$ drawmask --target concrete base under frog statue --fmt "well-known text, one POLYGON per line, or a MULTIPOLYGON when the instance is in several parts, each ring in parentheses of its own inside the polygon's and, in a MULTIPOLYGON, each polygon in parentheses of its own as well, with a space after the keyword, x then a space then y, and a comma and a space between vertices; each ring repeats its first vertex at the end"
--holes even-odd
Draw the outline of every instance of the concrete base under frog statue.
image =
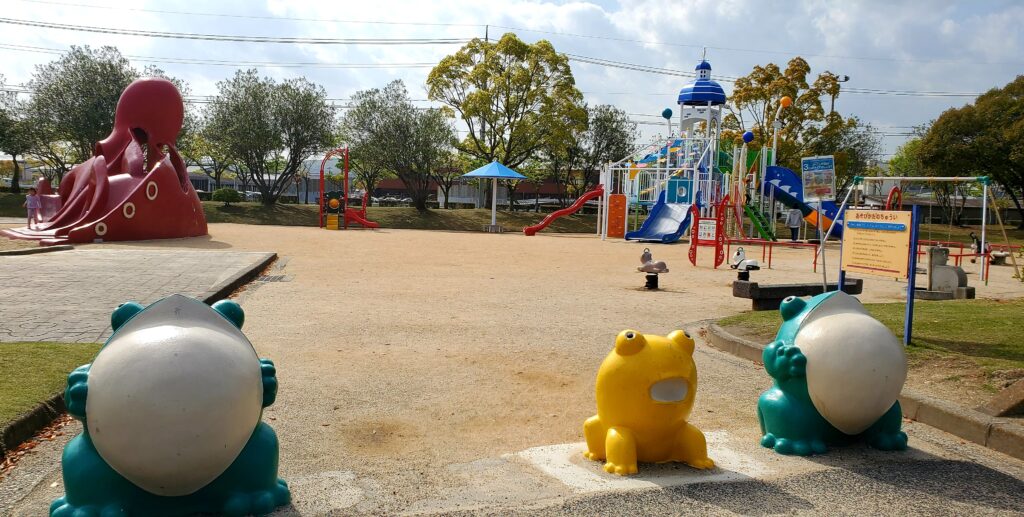
POLYGON ((638 462, 660 463, 673 461, 682 462, 699 469, 714 468, 714 462, 708 457, 705 437, 701 431, 687 421, 695 399, 697 384, 696 366, 693 360, 694 342, 683 330, 675 331, 668 336, 644 335, 626 329, 617 336, 614 349, 603 362, 597 375, 596 390, 598 414, 586 420, 584 430, 588 450, 586 457, 592 460, 606 460, 604 471, 620 475, 638 473, 638 462))
POLYGON ((177 294, 146 307, 132 302, 121 305, 111 316, 114 332, 91 364, 80 367, 69 375, 65 398, 69 413, 83 422, 85 430, 66 445, 62 460, 65 495, 52 503, 50 513, 54 517, 134 515, 171 516, 211 513, 235 516, 268 513, 291 500, 286 483, 278 478, 278 440, 272 428, 261 421, 262 409, 274 403, 277 390, 276 372, 272 361, 259 358, 241 330, 245 314, 236 302, 225 300, 210 306, 177 294))
POLYGON ((764 366, 775 382, 759 399, 757 410, 763 436, 760 444, 782 454, 807 455, 826 453, 828 445, 849 443, 860 440, 880 450, 902 450, 907 448, 907 435, 901 431, 902 416, 898 398, 907 375, 907 362, 902 345, 888 328, 869 315, 857 299, 843 292, 833 291, 805 300, 793 297, 784 300, 780 309, 784 321, 775 339, 763 352, 764 366))

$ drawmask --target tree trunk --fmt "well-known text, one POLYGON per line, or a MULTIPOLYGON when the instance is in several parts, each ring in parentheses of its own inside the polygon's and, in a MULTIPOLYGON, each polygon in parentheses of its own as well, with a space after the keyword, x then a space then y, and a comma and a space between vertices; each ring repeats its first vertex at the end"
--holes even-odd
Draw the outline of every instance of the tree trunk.
POLYGON ((451 185, 446 187, 444 184, 440 184, 442 191, 443 197, 444 195, 443 209, 449 209, 449 201, 451 185))
POLYGON ((20 168, 17 160, 17 156, 15 153, 11 153, 13 166, 13 172, 11 181, 10 192, 16 194, 20 193, 20 183, 19 185, 20 168))
POLYGON ((1024 229, 1024 209, 1021 204, 1020 200, 1012 188, 1006 188, 1006 190, 1010 196, 1015 206, 1018 213, 1021 218, 1021 221, 1018 225, 1017 229, 1024 229))
POLYGON ((428 209, 426 196, 424 196, 419 193, 414 193, 413 200, 413 204, 416 209, 420 212, 426 212, 428 209))

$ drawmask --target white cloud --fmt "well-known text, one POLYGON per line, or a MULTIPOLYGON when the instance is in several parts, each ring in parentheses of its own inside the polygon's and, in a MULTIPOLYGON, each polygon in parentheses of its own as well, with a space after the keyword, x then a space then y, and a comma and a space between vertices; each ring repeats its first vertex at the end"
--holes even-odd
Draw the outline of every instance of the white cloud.
MULTIPOLYGON (((782 65, 797 52, 805 57, 815 72, 827 70, 851 76, 850 87, 905 90, 982 91, 1007 83, 1022 69, 1024 6, 1007 3, 916 0, 910 2, 809 0, 800 4, 735 0, 556 1, 384 0, 339 3, 320 0, 268 0, 263 4, 242 0, 202 3, 179 0, 152 1, 90 0, 111 10, 7 0, 10 17, 38 21, 160 31, 274 36, 359 38, 394 38, 401 37, 464 38, 483 36, 483 27, 450 25, 395 25, 328 21, 336 19, 449 24, 491 24, 490 37, 499 38, 504 26, 539 31, 578 33, 617 39, 584 38, 520 30, 516 31, 524 40, 548 39, 562 52, 673 69, 691 71, 705 45, 716 75, 737 76, 770 61, 782 65), (325 22, 198 16, 123 10, 128 8, 319 19, 325 22), (615 39, 643 40, 660 44, 632 43, 615 39)), ((367 46, 228 43, 122 36, 5 25, 3 43, 58 48, 73 45, 117 45, 125 55, 278 62, 373 63, 435 62, 458 46, 367 46)), ((655 115, 670 106, 687 79, 641 73, 573 62, 575 76, 589 103, 614 103, 629 112, 655 115)), ((288 68, 261 68, 261 73, 281 79, 302 75, 325 86, 331 97, 346 98, 359 89, 382 86, 396 77, 405 80, 414 98, 424 98, 423 84, 429 68, 369 69, 288 68)), ((891 97, 843 94, 837 103, 840 110, 884 126, 911 126, 930 120, 949 107, 964 104, 965 98, 891 97)), ((160 64, 161 68, 190 83, 194 95, 214 94, 216 82, 233 74, 234 67, 160 64)), ((55 56, 0 48, 0 70, 10 84, 27 82, 34 66, 55 56)), ((885 138, 890 153, 902 139, 885 138)), ((662 128, 643 125, 648 136, 662 128)))

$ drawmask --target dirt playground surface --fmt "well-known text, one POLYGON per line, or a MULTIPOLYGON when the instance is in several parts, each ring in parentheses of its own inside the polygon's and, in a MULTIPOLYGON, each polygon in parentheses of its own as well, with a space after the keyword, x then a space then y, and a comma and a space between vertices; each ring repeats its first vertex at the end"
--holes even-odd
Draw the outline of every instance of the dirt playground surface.
MULTIPOLYGON (((627 328, 662 335, 696 321, 733 314, 749 308, 750 302, 730 296, 735 271, 709 268, 713 250, 701 248, 698 269, 686 260, 686 244, 650 246, 656 260, 666 261, 671 272, 661 278, 662 291, 644 291, 644 275, 635 271, 644 245, 583 235, 490 234, 391 230, 333 232, 312 228, 213 224, 208 237, 133 244, 143 246, 278 252, 280 259, 269 274, 282 276, 271 282, 254 282, 237 294, 247 316, 244 330, 261 355, 275 360, 281 387, 276 403, 263 414, 281 438, 281 475, 292 484, 300 514, 318 514, 331 508, 354 512, 427 511, 508 502, 518 494, 528 501, 566 495, 535 469, 518 468, 514 476, 502 477, 501 457, 536 446, 581 441, 581 422, 594 412, 593 384, 596 371, 619 331, 627 328), (300 506, 317 498, 324 507, 300 506)), ((736 438, 757 452, 758 427, 752 409, 758 392, 771 384, 761 369, 702 346, 697 357, 702 386, 692 421, 703 429, 736 429, 736 438)), ((755 272, 755 279, 766 282, 818 281, 822 276, 812 272, 810 249, 777 249, 773 269, 755 272)), ((897 301, 904 283, 866 279, 864 301, 897 301)), ((991 287, 978 286, 979 296, 1004 296, 1022 289, 995 275, 1008 273, 994 267, 991 287)), ((60 487, 51 487, 37 499, 59 495, 60 487)), ((51 472, 40 479, 57 482, 60 476, 51 472)), ((834 264, 838 252, 830 250, 828 260, 834 264)), ((755 246, 747 256, 761 258, 755 246)))

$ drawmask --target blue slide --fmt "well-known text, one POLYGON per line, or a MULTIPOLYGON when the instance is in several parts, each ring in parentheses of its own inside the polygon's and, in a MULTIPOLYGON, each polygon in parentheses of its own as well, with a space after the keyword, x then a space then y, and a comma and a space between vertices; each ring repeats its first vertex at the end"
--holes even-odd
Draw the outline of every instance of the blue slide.
MULTIPOLYGON (((773 192, 776 200, 791 208, 798 208, 803 215, 805 220, 812 224, 817 225, 818 221, 818 211, 816 206, 812 206, 804 202, 801 177, 787 168, 779 166, 768 166, 764 177, 765 193, 773 192)), ((838 206, 832 201, 824 201, 821 206, 825 221, 821 228, 822 233, 827 231, 831 221, 842 218, 838 206)), ((831 233, 836 237, 841 237, 843 228, 841 223, 837 223, 831 233)))
POLYGON ((649 215, 639 230, 626 233, 625 239, 646 242, 671 243, 678 241, 688 228, 691 217, 690 204, 665 202, 666 191, 662 191, 659 195, 657 203, 652 208, 649 215))

